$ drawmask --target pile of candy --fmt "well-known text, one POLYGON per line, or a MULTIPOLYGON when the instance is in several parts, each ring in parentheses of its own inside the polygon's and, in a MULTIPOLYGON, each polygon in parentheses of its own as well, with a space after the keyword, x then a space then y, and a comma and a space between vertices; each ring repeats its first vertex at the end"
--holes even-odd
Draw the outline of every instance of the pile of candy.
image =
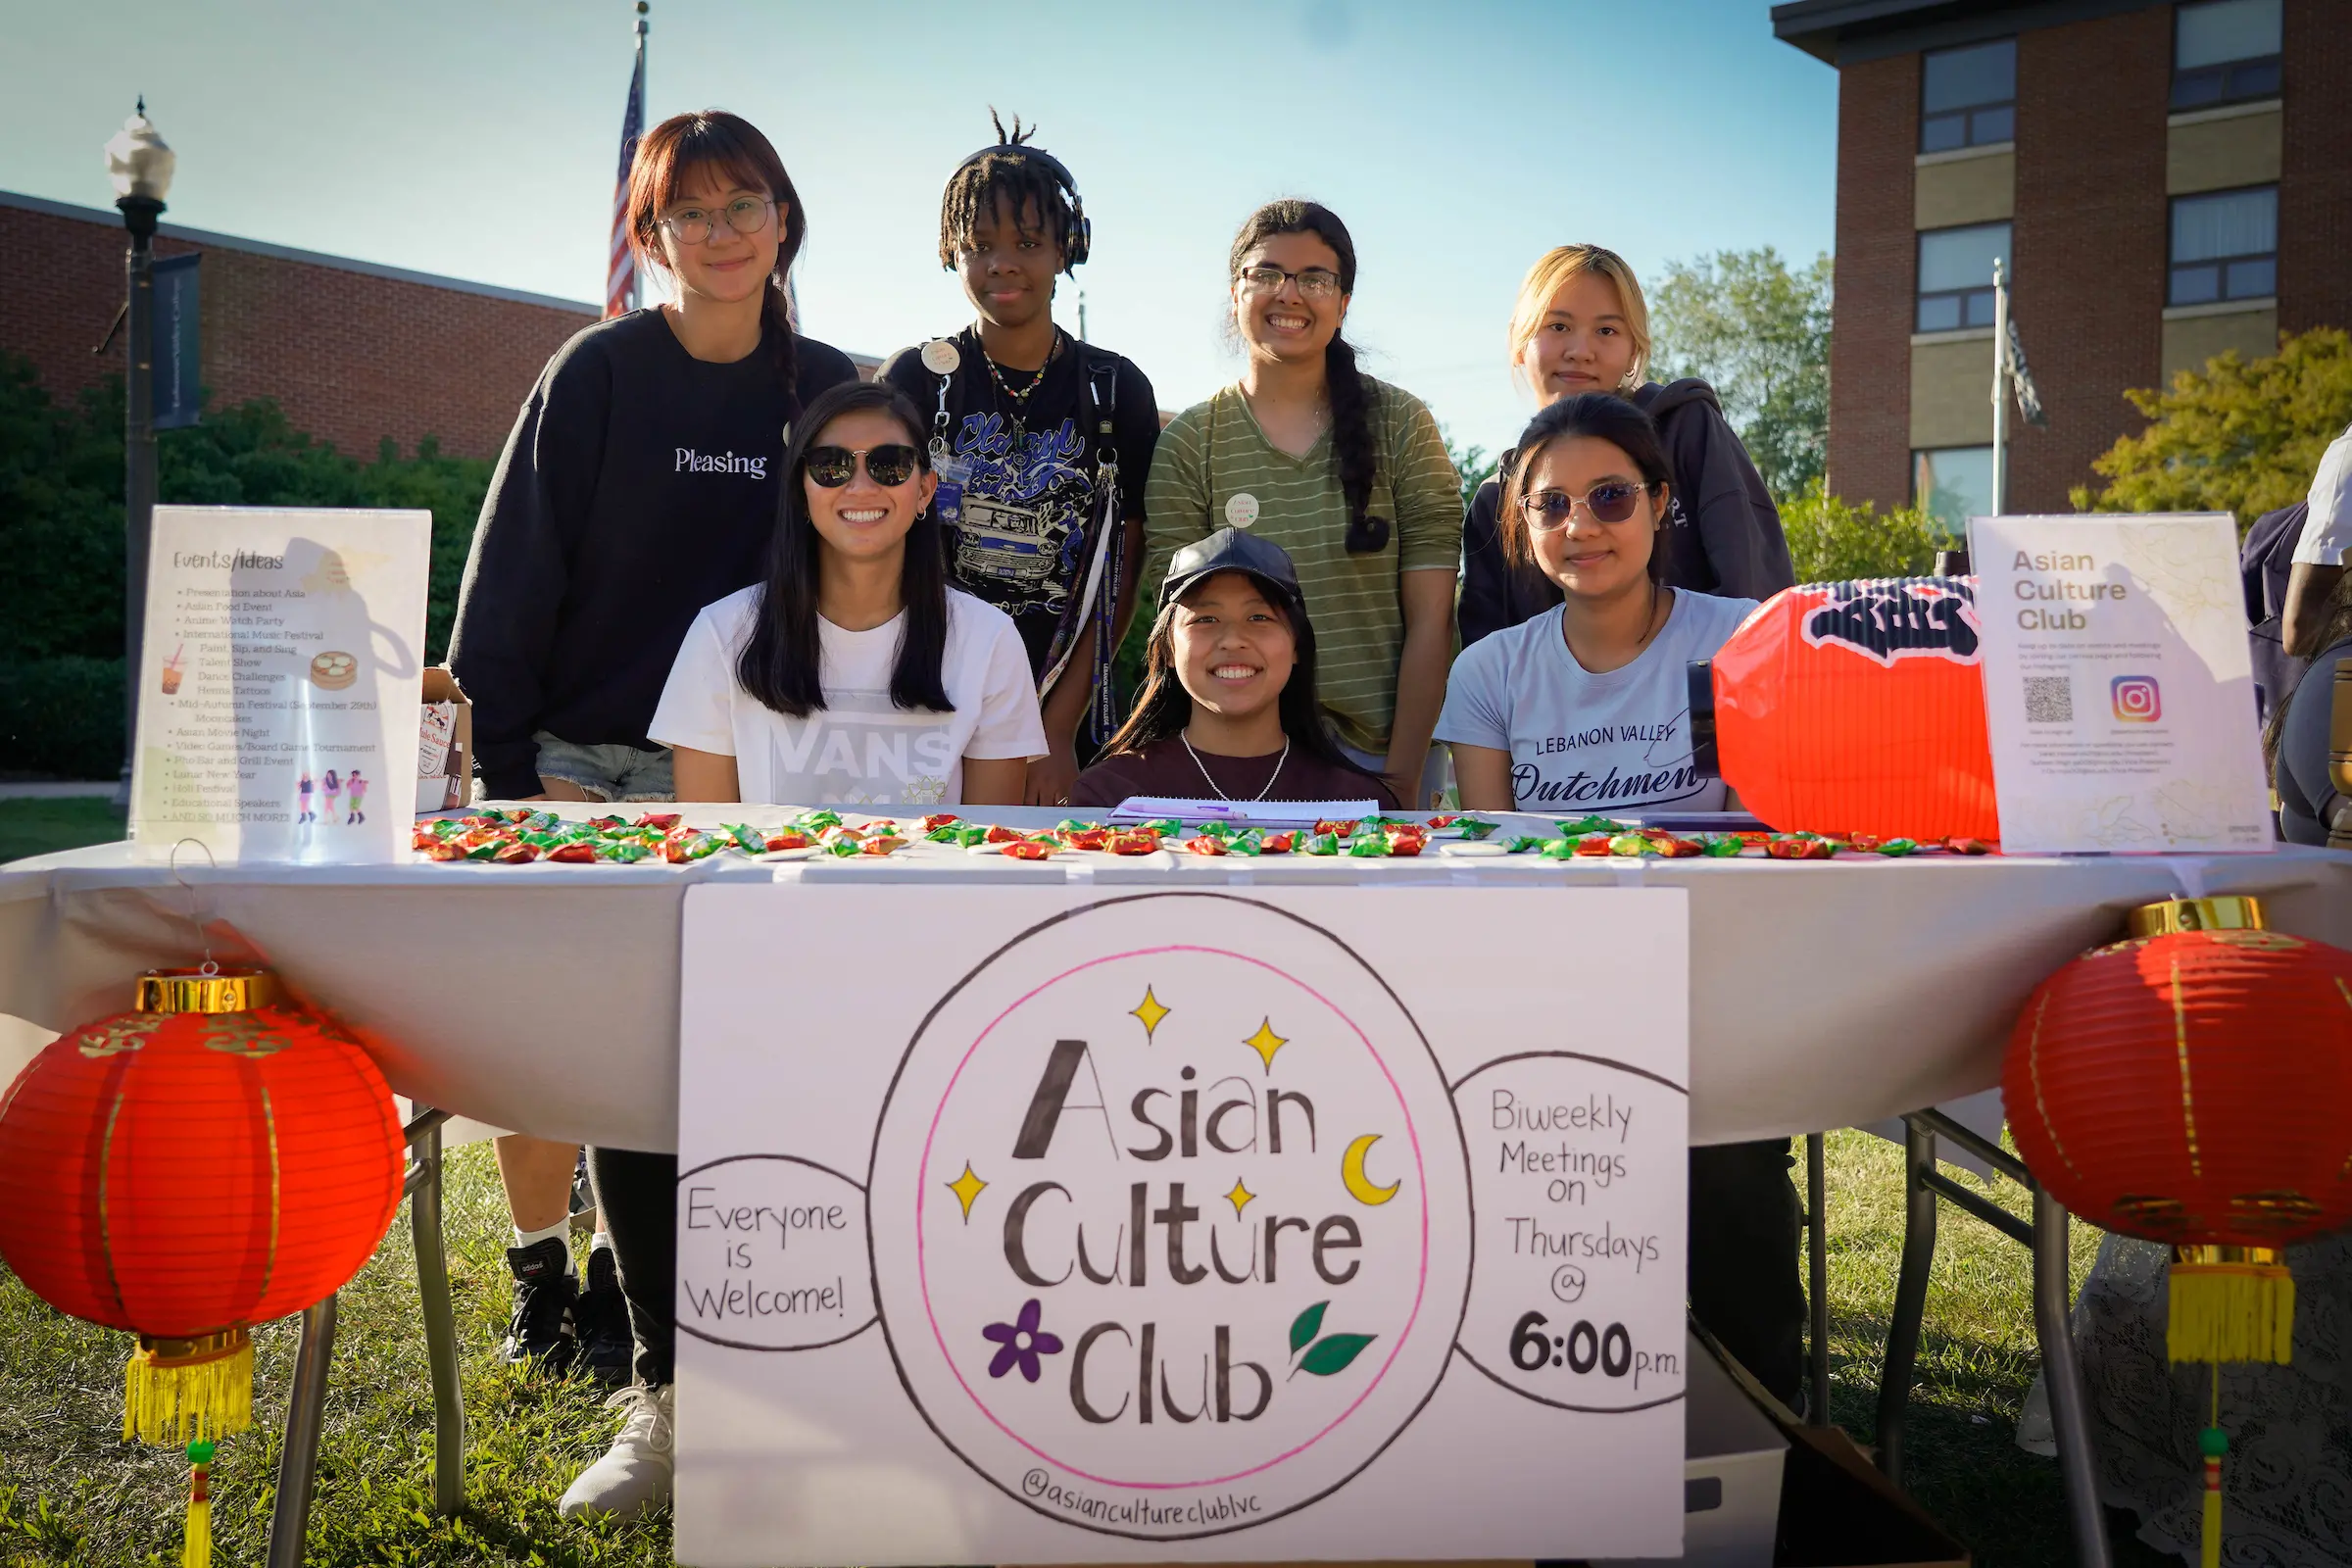
POLYGON ((1592 815, 1556 823, 1560 838, 1521 835, 1508 842, 1508 854, 1538 854, 1552 859, 1606 857, 1733 858, 1754 848, 1772 859, 1830 859, 1841 851, 1904 858, 1928 850, 1972 857, 1993 853, 1996 847, 1978 839, 1952 838, 1925 846, 1909 838, 1884 838, 1861 834, 1838 836, 1801 832, 1781 833, 1756 831, 1699 833, 1686 836, 1655 828, 1638 828, 1605 816, 1592 815))
MULTIPOLYGON (((673 864, 693 863, 730 850, 752 856, 810 848, 832 856, 885 856, 910 842, 886 821, 855 829, 830 810, 806 812, 782 828, 768 832, 741 823, 706 830, 683 825, 679 813, 646 813, 633 822, 613 814, 568 824, 554 812, 519 808, 416 823, 412 847, 431 860, 474 860, 513 865, 542 858, 558 863, 630 863, 655 858, 673 864)), ((935 824, 955 818, 927 818, 935 824)))

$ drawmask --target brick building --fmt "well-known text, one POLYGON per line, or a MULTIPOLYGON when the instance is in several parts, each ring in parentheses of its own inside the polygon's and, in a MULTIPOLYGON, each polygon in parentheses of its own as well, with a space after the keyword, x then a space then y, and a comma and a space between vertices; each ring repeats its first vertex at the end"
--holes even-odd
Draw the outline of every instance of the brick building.
POLYGON ((2003 258, 2013 279, 2012 308, 2048 418, 2046 429, 2010 421, 2010 511, 2069 511, 2068 487, 2093 481, 2090 461, 2145 422, 2122 397, 2232 348, 2249 359, 2275 352, 2278 333, 2352 322, 2352 6, 2330 0, 1796 0, 1772 10, 1777 36, 1836 66, 1839 74, 1836 303, 1828 461, 1831 486, 1848 499, 1891 506, 1919 498, 1953 518, 1988 509, 1992 419, 1991 263, 2003 258))

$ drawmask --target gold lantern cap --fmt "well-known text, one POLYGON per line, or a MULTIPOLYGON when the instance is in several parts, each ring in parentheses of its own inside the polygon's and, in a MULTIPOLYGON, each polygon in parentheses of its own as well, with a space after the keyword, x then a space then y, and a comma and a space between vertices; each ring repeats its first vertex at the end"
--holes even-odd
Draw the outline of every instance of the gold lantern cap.
POLYGON ((2133 909, 2128 917, 2129 934, 2133 940, 2199 930, 2267 930, 2267 925, 2259 900, 2246 894, 2197 898, 2180 898, 2145 905, 2133 909))
POLYGON ((226 969, 209 963, 201 968, 150 970, 138 978, 134 1010, 143 1013, 234 1013, 269 1005, 278 998, 275 978, 270 971, 246 968, 226 969))

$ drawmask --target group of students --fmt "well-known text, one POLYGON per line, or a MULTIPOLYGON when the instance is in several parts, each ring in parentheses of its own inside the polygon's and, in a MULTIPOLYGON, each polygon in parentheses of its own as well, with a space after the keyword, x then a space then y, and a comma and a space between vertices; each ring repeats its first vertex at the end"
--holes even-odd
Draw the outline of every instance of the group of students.
MULTIPOLYGON (((1599 246, 1560 246, 1528 272, 1509 325, 1509 359, 1544 405, 1467 510, 1438 424, 1418 398, 1362 372, 1343 332, 1359 262, 1342 220, 1314 202, 1278 200, 1251 212, 1232 242, 1227 278, 1242 375, 1162 428, 1150 381, 1136 366, 1054 325, 1054 280, 1085 261, 1093 236, 1073 175, 1018 123, 954 169, 942 199, 938 259, 959 276, 977 320, 894 357, 866 383, 841 352, 798 333, 785 284, 808 220, 772 145, 740 117, 678 115, 641 139, 626 193, 630 243, 673 281, 675 300, 589 327, 557 353, 528 396, 491 486, 467 564, 449 662, 472 704, 480 792, 493 799, 927 807, 1111 804, 1135 794, 1251 800, 1379 799, 1388 808, 1428 808, 1449 757, 1466 809, 1723 809, 1725 787, 1692 765, 1684 673, 1792 575, 1772 500, 1703 382, 1650 383, 1646 312, 1634 272, 1599 246), (1111 658, 1146 594, 1151 613, 1147 676, 1130 712, 1114 711, 1111 658)), ((603 1148, 587 1152, 600 1226, 582 1285, 566 1238, 576 1148, 514 1136, 498 1146, 515 1231, 510 1357, 583 1362, 621 1389, 622 1433, 564 1495, 564 1513, 631 1511, 669 1494, 675 1159, 603 1148)), ((1692 1152, 1692 1308, 1775 1393, 1798 1397, 1803 1304, 1787 1142, 1692 1152)))

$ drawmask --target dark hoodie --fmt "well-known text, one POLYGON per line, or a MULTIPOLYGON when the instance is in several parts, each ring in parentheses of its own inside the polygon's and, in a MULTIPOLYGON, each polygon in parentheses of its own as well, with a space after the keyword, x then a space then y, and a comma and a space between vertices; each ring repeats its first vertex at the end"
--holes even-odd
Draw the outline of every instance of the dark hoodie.
MULTIPOLYGON (((1660 547, 1666 551, 1666 582, 1697 592, 1762 600, 1794 582, 1777 509, 1757 470, 1722 414, 1715 391, 1701 379, 1686 378, 1664 385, 1646 383, 1630 396, 1657 424, 1670 468, 1670 512, 1660 547)), ((1514 565, 1506 559, 1497 524, 1498 480, 1491 478, 1477 490, 1464 523, 1462 580, 1456 615, 1464 648, 1492 633, 1523 622, 1561 603, 1563 592, 1532 563, 1514 565)), ((1515 454, 1505 452, 1497 472, 1507 472, 1515 454)))

